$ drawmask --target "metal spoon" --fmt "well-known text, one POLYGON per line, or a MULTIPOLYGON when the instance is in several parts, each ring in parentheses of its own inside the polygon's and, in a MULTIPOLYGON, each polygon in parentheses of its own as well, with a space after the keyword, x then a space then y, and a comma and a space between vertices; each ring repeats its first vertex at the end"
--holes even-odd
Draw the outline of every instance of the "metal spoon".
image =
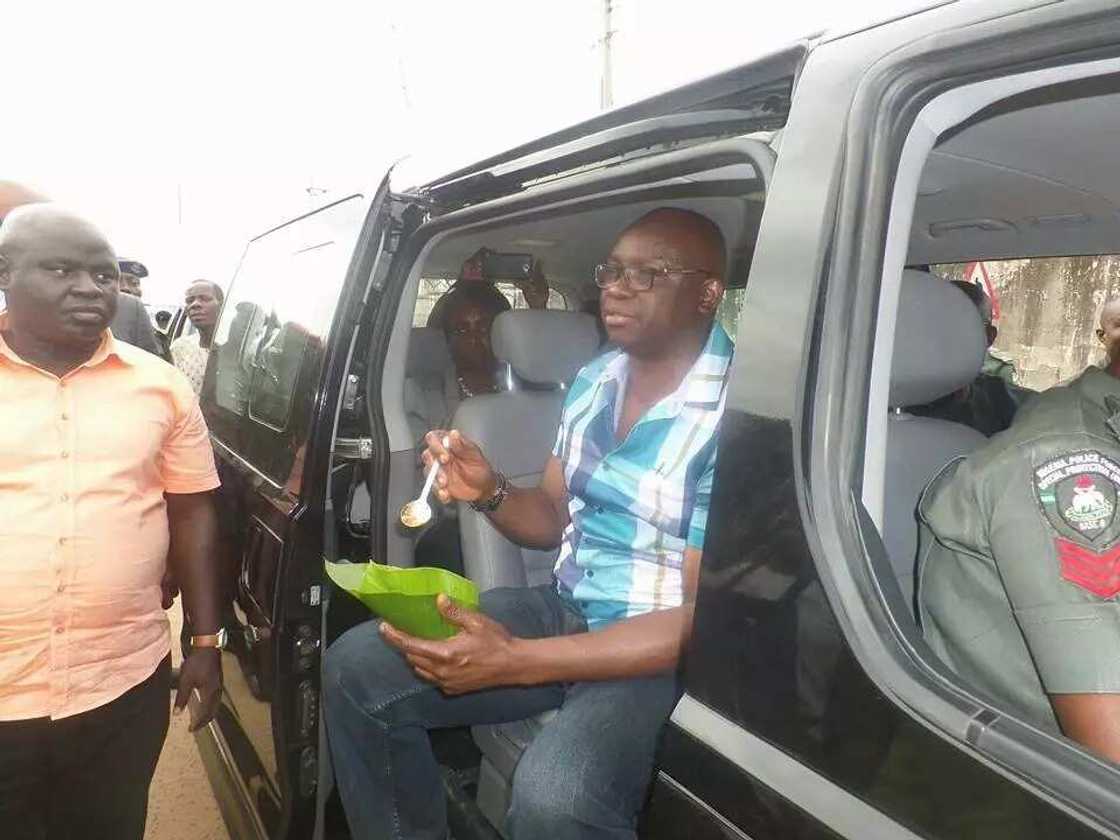
MULTIPOLYGON (((428 474, 422 489, 418 497, 402 506, 399 516, 401 523, 410 528, 417 528, 426 524, 431 520, 433 512, 431 507, 427 500, 440 469, 439 461, 433 461, 432 467, 428 474)), ((450 447, 449 439, 445 436, 442 441, 444 448, 450 447)))

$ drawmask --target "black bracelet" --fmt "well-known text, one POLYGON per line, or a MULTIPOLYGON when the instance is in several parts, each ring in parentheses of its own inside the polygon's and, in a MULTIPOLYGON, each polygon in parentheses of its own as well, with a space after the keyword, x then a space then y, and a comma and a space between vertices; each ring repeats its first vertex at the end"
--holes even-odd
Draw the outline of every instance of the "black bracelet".
POLYGON ((504 502, 509 490, 509 480, 502 472, 495 471, 496 487, 492 496, 487 499, 473 501, 469 503, 471 508, 476 511, 483 513, 493 513, 504 502))

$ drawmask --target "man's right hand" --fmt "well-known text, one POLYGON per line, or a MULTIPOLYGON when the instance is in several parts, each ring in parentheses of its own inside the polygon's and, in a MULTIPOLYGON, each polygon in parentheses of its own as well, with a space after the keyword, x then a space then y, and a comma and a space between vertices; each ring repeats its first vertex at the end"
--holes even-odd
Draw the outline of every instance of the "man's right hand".
POLYGON ((422 456, 424 464, 429 467, 436 459, 441 465, 441 471, 436 480, 436 494, 442 503, 457 501, 471 502, 490 498, 496 491, 497 481, 494 471, 479 447, 456 430, 433 430, 425 436, 427 447, 422 456), (445 438, 448 445, 444 446, 445 438))

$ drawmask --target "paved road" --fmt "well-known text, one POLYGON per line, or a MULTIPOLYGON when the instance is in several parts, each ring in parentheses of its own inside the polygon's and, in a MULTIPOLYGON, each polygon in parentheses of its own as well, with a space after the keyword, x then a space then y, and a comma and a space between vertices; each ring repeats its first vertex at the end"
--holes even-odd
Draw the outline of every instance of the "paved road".
MULTIPOLYGON (((229 835, 226 831, 195 745, 193 736, 188 733, 189 714, 185 711, 180 718, 172 718, 169 732, 153 781, 149 801, 149 810, 145 840, 228 840, 229 835)), ((180 602, 170 611, 173 660, 177 666, 181 658, 177 644, 182 622, 180 602)))

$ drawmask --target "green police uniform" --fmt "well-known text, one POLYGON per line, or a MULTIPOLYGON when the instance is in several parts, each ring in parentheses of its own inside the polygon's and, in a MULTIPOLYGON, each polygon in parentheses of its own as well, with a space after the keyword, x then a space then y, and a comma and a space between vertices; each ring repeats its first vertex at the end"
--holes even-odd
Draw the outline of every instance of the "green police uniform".
POLYGON ((918 605, 923 631, 932 648, 966 683, 1000 705, 1053 732, 1060 731, 1046 695, 1065 693, 1120 693, 1120 518, 1116 511, 1120 489, 1120 379, 1092 367, 1071 383, 1040 394, 1022 409, 1011 428, 968 457, 951 463, 929 484, 918 507, 922 528, 919 556, 918 605))
POLYGON ((1004 359, 996 355, 989 350, 985 357, 981 370, 981 374, 997 377, 1001 379, 1010 385, 1017 385, 1017 373, 1013 362, 1004 359))

